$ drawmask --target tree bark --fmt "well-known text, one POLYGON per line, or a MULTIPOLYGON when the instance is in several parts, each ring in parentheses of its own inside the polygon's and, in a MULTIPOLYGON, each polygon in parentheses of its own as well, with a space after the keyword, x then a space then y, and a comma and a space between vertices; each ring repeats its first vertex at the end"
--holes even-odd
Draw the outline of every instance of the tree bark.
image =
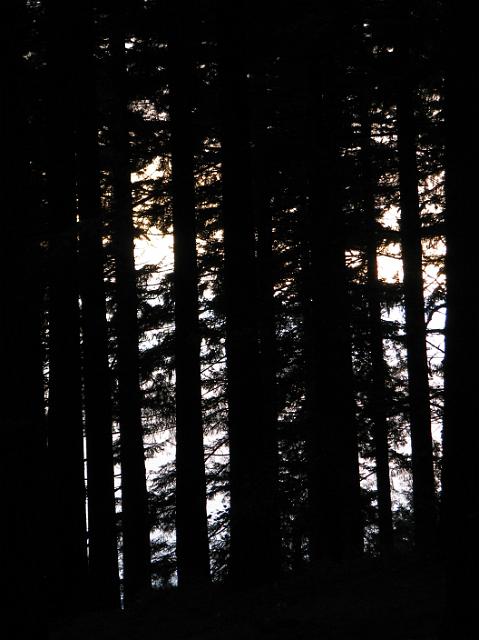
POLYGON ((419 554, 426 554, 434 548, 436 535, 436 504, 432 444, 430 403, 422 270, 421 226, 418 175, 416 152, 417 147, 415 113, 415 94, 410 79, 411 65, 406 45, 403 44, 399 54, 405 71, 401 81, 397 107, 398 129, 398 146, 401 214, 400 225, 404 279, 405 327, 406 339, 413 482, 413 505, 415 529, 415 545, 419 554))
POLYGON ((45 529, 45 473, 46 443, 41 333, 43 317, 44 273, 43 255, 40 249, 41 220, 40 207, 41 198, 37 167, 33 166, 32 140, 38 136, 38 115, 33 123, 27 116, 32 91, 31 72, 22 56, 25 51, 25 31, 29 26, 24 5, 18 2, 7 2, 2 8, 5 32, 2 42, 1 66, 3 89, 0 101, 0 121, 3 157, 8 160, 2 168, 2 250, 0 254, 0 271, 2 275, 2 302, 0 312, 0 357, 4 374, 0 388, 2 443, 0 465, 1 482, 3 487, 1 544, 4 551, 2 567, 4 627, 12 639, 17 640, 46 632, 45 572, 46 568, 45 548, 50 531, 45 529), (35 553, 31 552, 31 531, 35 532, 35 553), (32 499, 32 482, 36 488, 32 499))
POLYGON ((188 8, 181 5, 173 12, 169 44, 169 72, 174 248, 175 351, 176 391, 176 544, 178 583, 181 588, 207 583, 209 579, 209 551, 206 500, 206 485, 203 436, 200 360, 200 338, 198 300, 198 275, 196 245, 194 150, 195 143, 193 117, 193 21, 188 8))
POLYGON ((232 14, 227 15, 219 7, 220 39, 220 62, 221 122, 224 249, 224 289, 226 313, 226 339, 228 422, 230 454, 230 531, 231 535, 230 560, 231 581, 238 586, 267 581, 271 577, 276 560, 272 555, 274 534, 268 509, 272 490, 266 470, 271 464, 269 457, 271 453, 266 444, 270 424, 264 425, 261 404, 261 383, 259 350, 257 268, 255 253, 255 231, 252 200, 252 178, 246 76, 242 61, 242 33, 241 28, 244 5, 240 3, 232 14))
POLYGON ((362 548, 362 530, 360 508, 359 464, 352 375, 352 353, 350 319, 351 314, 345 254, 344 215, 342 211, 338 137, 338 115, 341 105, 335 81, 336 64, 333 45, 328 49, 323 41, 320 61, 311 72, 311 139, 310 210, 309 231, 311 258, 311 273, 310 277, 312 334, 308 341, 312 350, 313 377, 311 383, 309 451, 309 490, 311 538, 310 550, 313 566, 325 560, 341 561, 361 553, 362 548))
POLYGON ((375 453, 378 511, 379 545, 382 557, 388 559, 393 549, 393 533, 389 463, 388 427, 386 392, 386 377, 387 373, 383 345, 383 336, 381 312, 380 286, 377 261, 378 241, 378 228, 377 215, 374 198, 374 183, 371 153, 371 125, 368 105, 363 98, 360 105, 361 131, 362 139, 361 154, 364 194, 364 206, 368 229, 368 236, 366 249, 367 271, 367 286, 371 364, 371 388, 370 405, 373 424, 373 433, 375 453))
POLYGON ((118 342, 118 388, 122 501, 122 519, 124 590, 127 606, 150 587, 150 558, 149 525, 141 411, 141 395, 139 379, 139 332, 137 316, 138 304, 134 251, 134 234, 131 183, 127 98, 126 91, 127 82, 125 68, 125 9, 117 6, 112 17, 111 52, 113 91, 110 132, 111 136, 112 222, 112 236, 115 264, 116 286, 116 326, 118 342))
POLYGON ((48 63, 47 142, 48 147, 47 182, 49 249, 49 306, 48 310, 49 330, 48 466, 49 482, 49 558, 51 603, 60 610, 77 610, 85 604, 87 579, 87 559, 83 438, 79 300, 78 285, 78 253, 75 193, 75 171, 72 120, 64 104, 70 104, 73 98, 70 68, 72 57, 70 21, 63 3, 56 0, 50 0, 47 6, 48 34, 48 63), (65 25, 64 29, 58 29, 58 23, 65 25))
POLYGON ((446 262, 447 298, 445 376, 443 491, 442 530, 447 582, 446 614, 444 619, 441 638, 459 637, 469 640, 476 636, 477 628, 476 591, 473 586, 479 573, 479 555, 477 541, 479 526, 479 468, 477 462, 477 452, 479 448, 479 431, 477 407, 477 379, 471 372, 471 365, 479 360, 479 305, 477 295, 477 239, 472 231, 477 217, 477 206, 474 186, 477 179, 477 146, 479 142, 476 127, 469 128, 464 134, 464 115, 470 104, 470 77, 475 71, 475 42, 472 25, 466 26, 456 6, 448 2, 446 17, 446 39, 447 62, 445 115, 446 129, 446 262))
POLYGON ((91 2, 77 2, 75 9, 76 90, 76 136, 80 230, 80 290, 82 305, 83 365, 85 394, 85 415, 87 458, 88 530, 89 564, 89 586, 90 604, 95 608, 115 607, 119 605, 119 586, 112 443, 112 406, 104 277, 103 234, 98 139, 94 51, 93 16, 91 2))
POLYGON ((273 162, 268 137, 268 121, 266 61, 269 40, 265 35, 268 17, 256 9, 256 25, 250 45, 250 103, 255 107, 250 109, 250 133, 252 145, 251 157, 252 179, 252 203, 256 233, 259 359, 261 390, 261 419, 264 436, 264 449, 266 454, 264 462, 264 472, 268 489, 266 515, 269 519, 268 528, 270 532, 269 551, 270 572, 272 577, 279 573, 281 562, 281 526, 279 506, 279 459, 278 442, 277 361, 277 342, 275 320, 274 285, 273 216, 270 201, 272 193, 272 166, 273 162))

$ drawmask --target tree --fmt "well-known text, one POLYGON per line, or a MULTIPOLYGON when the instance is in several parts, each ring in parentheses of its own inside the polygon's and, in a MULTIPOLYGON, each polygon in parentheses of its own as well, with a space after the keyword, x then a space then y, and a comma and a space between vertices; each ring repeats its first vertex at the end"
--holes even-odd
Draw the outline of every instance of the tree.
POLYGON ((209 558, 202 414, 200 360, 200 337, 198 315, 198 277, 196 244, 194 153, 195 143, 193 116, 193 41, 194 25, 191 8, 181 5, 172 10, 170 35, 168 43, 169 55, 169 86, 170 102, 174 260, 175 349, 176 395, 176 545, 178 580, 180 587, 209 581, 209 558))
POLYGON ((92 2, 75 4, 75 40, 77 81, 75 94, 76 114, 76 136, 78 188, 78 205, 80 224, 80 284, 83 345, 83 359, 87 468, 89 591, 92 605, 98 608, 119 606, 119 586, 112 441, 112 387, 110 377, 104 274, 102 209, 98 144, 98 127, 94 47, 95 43, 92 2))
POLYGON ((71 20, 67 19, 64 5, 56 0, 47 3, 48 37, 47 81, 48 99, 47 143, 48 147, 47 169, 48 227, 49 254, 48 275, 49 286, 48 293, 49 348, 48 447, 49 508, 48 517, 50 528, 48 535, 51 603, 60 610, 79 610, 85 602, 87 579, 87 559, 83 438, 79 297, 78 286, 78 251, 75 194, 74 134, 70 115, 63 103, 70 104, 74 95, 69 65, 73 60, 71 20), (66 26, 61 31, 57 27, 59 22, 66 26))
POLYGON ((269 559, 272 578, 280 569, 281 541, 279 495, 278 416, 277 379, 277 368, 278 364, 274 291, 275 279, 275 265, 272 198, 273 194, 273 161, 271 145, 268 86, 269 82, 268 70, 275 40, 266 35, 268 27, 273 27, 267 10, 258 11, 255 27, 251 34, 248 59, 249 77, 249 110, 251 153, 252 191, 251 204, 253 211, 256 241, 256 271, 258 304, 257 313, 261 398, 260 407, 262 412, 261 421, 264 437, 264 474, 268 493, 266 508, 269 536, 269 559))
MULTIPOLYGON (((346 242, 344 214, 342 209, 343 185, 340 176, 341 97, 339 83, 341 70, 338 44, 326 35, 311 62, 310 85, 312 144, 310 155, 310 206, 308 232, 310 252, 311 335, 312 367, 309 436, 309 499, 311 515, 311 557, 314 564, 326 559, 341 560, 358 554, 362 547, 360 508, 359 466, 353 392, 350 297, 345 259, 346 242)), ((328 11, 323 18, 327 32, 337 25, 337 14, 328 11)))
POLYGON ((240 55, 243 47, 241 26, 245 7, 241 2, 231 14, 222 8, 218 8, 219 39, 219 70, 221 121, 222 207, 224 237, 224 292, 226 316, 227 395, 230 462, 230 536, 230 568, 232 581, 240 586, 266 580, 276 571, 274 552, 274 520, 270 515, 271 476, 265 470, 275 468, 271 460, 272 451, 268 444, 271 422, 263 423, 259 352, 257 270, 255 248, 255 230, 252 202, 252 182, 246 74, 240 55))
POLYGON ((477 539, 479 512, 478 496, 479 476, 476 456, 478 448, 478 434, 475 378, 471 373, 471 365, 476 362, 479 354, 479 304, 474 292, 476 288, 476 241, 473 232, 476 215, 474 186, 477 174, 477 132, 474 128, 464 136, 464 115, 466 106, 470 103, 470 75, 473 71, 473 58, 474 41, 471 27, 466 26, 453 2, 447 2, 445 14, 446 87, 445 100, 446 148, 446 262, 447 296, 445 378, 443 496, 443 536, 447 581, 447 607, 441 637, 445 639, 454 635, 467 639, 475 637, 476 627, 476 602, 474 586, 479 570, 477 539))
POLYGON ((126 602, 131 603, 140 594, 150 588, 150 560, 149 527, 141 410, 141 394, 139 380, 139 335, 137 315, 138 304, 134 252, 134 230, 133 221, 129 140, 128 101, 125 60, 125 33, 127 13, 124 7, 115 7, 111 19, 110 49, 113 92, 111 101, 110 126, 112 200, 112 238, 115 267, 116 291, 116 326, 118 346, 118 397, 122 499, 122 524, 124 585, 126 602))
POLYGON ((412 70, 411 45, 407 40, 400 43, 398 56, 402 71, 399 81, 399 89, 397 106, 398 148, 401 218, 400 223, 402 255, 404 274, 404 294, 410 424, 411 436, 415 541, 418 552, 423 555, 433 548, 436 535, 436 504, 432 444, 425 315, 422 270, 421 224, 418 173, 416 156, 417 146, 417 128, 415 118, 415 90, 412 70))
MULTIPOLYGON (((436 312, 443 304, 443 263, 436 240, 446 216, 448 281, 444 448, 443 524, 449 598, 444 635, 468 635, 475 604, 466 587, 476 572, 477 485, 474 387, 465 373, 468 355, 477 359, 477 306, 473 294, 475 135, 465 114, 473 44, 450 53, 442 112, 442 59, 429 31, 447 3, 425 0, 396 9, 393 2, 340 2, 329 8, 313 2, 263 4, 210 2, 166 4, 160 1, 74 2, 71 22, 59 0, 9 2, 3 67, 7 91, 1 94, 2 138, 8 163, 3 172, 4 245, 0 258, 5 300, 1 310, 0 348, 7 379, 2 386, 3 482, 9 489, 5 504, 6 572, 14 614, 30 628, 41 615, 23 616, 19 600, 42 590, 42 554, 20 553, 32 549, 31 526, 35 529, 35 547, 46 547, 51 570, 51 606, 61 625, 89 601, 100 611, 119 602, 118 563, 123 571, 126 607, 140 600, 150 585, 179 586, 179 602, 200 588, 222 608, 221 582, 244 589, 275 581, 264 593, 275 608, 291 588, 276 577, 284 570, 309 589, 310 581, 340 592, 351 573, 382 588, 391 579, 423 585, 419 575, 441 569, 434 553, 429 562, 403 561, 403 550, 413 551, 414 519, 417 551, 428 557, 436 528, 434 466, 441 446, 430 437, 441 410, 440 364, 426 362, 432 339, 441 347, 436 312), (174 230, 174 267, 158 253, 157 265, 134 264, 144 236, 174 230), (147 487, 145 469, 145 441, 149 453, 165 452, 167 460, 147 487), (48 487, 42 487, 43 406, 48 397, 48 487), (402 240, 405 278, 382 276, 402 240), (49 499, 47 512, 32 498, 32 477, 49 499), (430 259, 438 269, 437 293, 429 295, 430 259), (394 572, 375 562, 377 553, 386 558, 395 550, 394 572), (122 512, 115 515, 115 491, 121 491, 122 512), (446 169, 446 213, 442 193, 442 169, 446 169), (446 121, 446 160, 443 156, 442 118, 446 121), (113 475, 121 462, 121 487, 113 475)), ((451 13, 456 41, 461 29, 451 13)))
POLYGON ((2 51, 2 72, 4 88, 0 102, 0 124, 5 163, 2 172, 2 238, 3 246, 0 259, 2 278, 2 301, 0 315, 0 355, 4 373, 0 390, 2 408, 1 425, 2 432, 1 481, 5 489, 2 510, 3 523, 1 544, 5 552, 3 570, 5 625, 12 639, 30 637, 45 629, 45 581, 46 559, 45 548, 50 531, 45 531, 43 503, 46 487, 45 469, 46 441, 43 372, 43 349, 41 341, 45 268, 43 251, 40 246, 42 230, 42 188, 38 178, 39 168, 35 161, 39 132, 39 118, 38 105, 33 86, 34 66, 25 59, 27 35, 32 24, 23 2, 9 2, 2 8, 6 31, 2 51), (31 534, 34 530, 38 551, 31 554, 31 534), (30 493, 33 479, 36 494, 30 493))
POLYGON ((386 391, 386 365, 383 344, 383 333, 381 313, 380 284, 378 277, 377 253, 378 249, 378 232, 377 209, 375 203, 373 169, 371 153, 371 129, 369 97, 367 89, 364 95, 360 99, 361 139, 361 152, 362 176, 367 235, 366 257, 367 263, 367 294, 369 318, 371 369, 371 392, 370 403, 373 423, 377 490, 379 536, 379 544, 382 556, 389 557, 393 548, 393 534, 389 461, 388 429, 386 391))

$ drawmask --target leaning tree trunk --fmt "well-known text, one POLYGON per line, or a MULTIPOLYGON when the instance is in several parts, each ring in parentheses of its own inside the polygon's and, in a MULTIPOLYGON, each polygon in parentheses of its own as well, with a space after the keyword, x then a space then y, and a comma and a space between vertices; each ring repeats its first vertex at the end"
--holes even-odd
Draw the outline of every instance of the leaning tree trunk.
POLYGON ((209 551, 206 500, 206 486, 203 435, 200 358, 200 338, 198 310, 198 277, 196 240, 194 161, 193 104, 193 22, 188 7, 180 5, 173 13, 169 43, 169 73, 174 251, 175 349, 176 393, 176 546, 178 581, 180 588, 209 582, 209 551))

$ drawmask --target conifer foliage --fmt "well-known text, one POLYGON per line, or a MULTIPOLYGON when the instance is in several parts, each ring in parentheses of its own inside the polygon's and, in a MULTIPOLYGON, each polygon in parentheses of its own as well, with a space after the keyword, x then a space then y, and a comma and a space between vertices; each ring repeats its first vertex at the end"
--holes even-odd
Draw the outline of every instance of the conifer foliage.
POLYGON ((451 44, 462 28, 453 3, 436 0, 396 3, 389 0, 340 1, 330 8, 316 2, 110 0, 19 0, 5 3, 4 78, 1 107, 4 171, 1 332, 3 431, 7 577, 13 602, 34 601, 26 625, 38 625, 47 609, 54 620, 95 610, 132 608, 153 589, 238 589, 263 588, 285 575, 309 571, 317 582, 332 566, 346 569, 371 556, 387 567, 411 556, 444 568, 447 584, 444 629, 455 630, 460 617, 462 638, 469 638, 474 602, 464 584, 477 575, 477 414, 468 366, 476 363, 479 321, 474 286, 475 138, 463 125, 469 103, 466 67, 473 50, 451 44))

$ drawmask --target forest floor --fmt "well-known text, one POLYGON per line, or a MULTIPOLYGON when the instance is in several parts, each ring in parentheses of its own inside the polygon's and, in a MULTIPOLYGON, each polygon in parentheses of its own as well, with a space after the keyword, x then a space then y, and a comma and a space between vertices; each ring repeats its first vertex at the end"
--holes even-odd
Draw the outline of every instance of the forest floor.
POLYGON ((436 564, 419 564, 410 559, 404 559, 392 563, 387 569, 372 562, 362 562, 347 569, 326 568, 318 579, 307 572, 287 577, 269 586, 238 593, 214 586, 209 589, 180 593, 175 589, 156 593, 127 612, 98 613, 55 624, 50 631, 50 640, 271 640, 436 640, 440 625, 444 598, 443 576, 436 564))

